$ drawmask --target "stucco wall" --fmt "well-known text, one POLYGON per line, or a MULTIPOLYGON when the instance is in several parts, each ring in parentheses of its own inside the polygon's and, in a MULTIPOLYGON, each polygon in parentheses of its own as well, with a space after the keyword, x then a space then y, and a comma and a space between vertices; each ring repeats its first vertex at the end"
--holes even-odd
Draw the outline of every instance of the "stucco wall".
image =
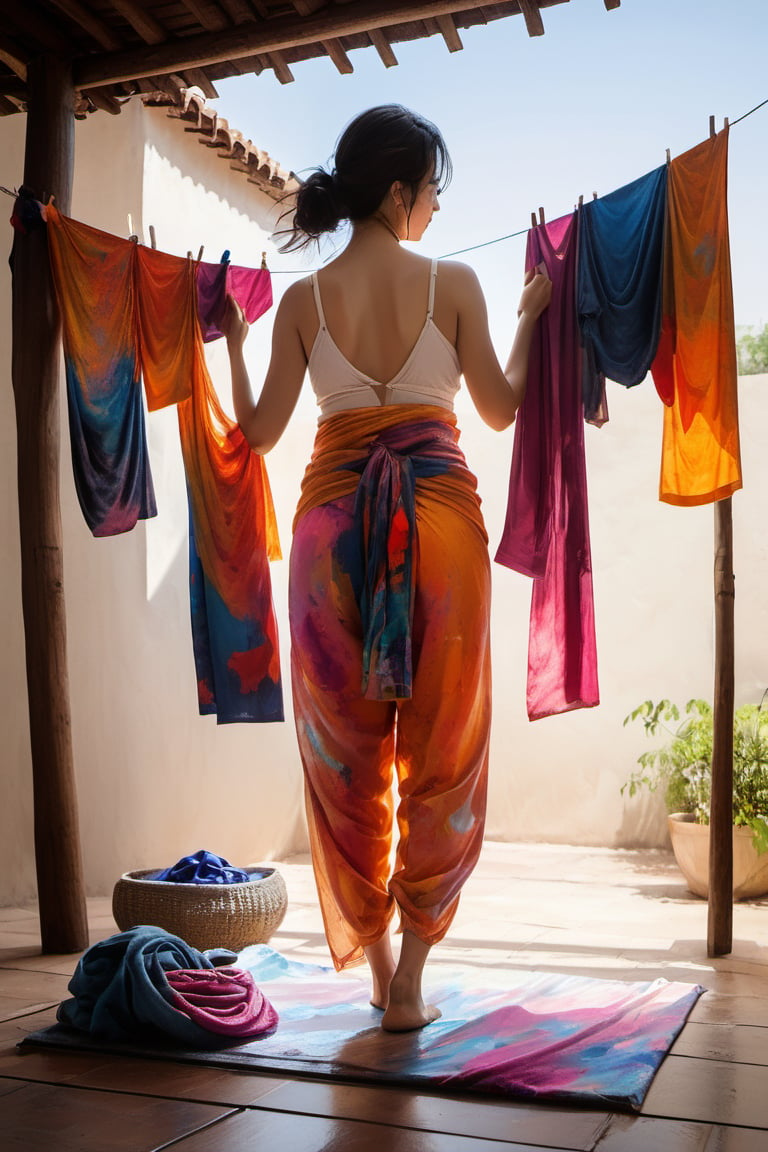
MULTIPOLYGON (((188 612, 185 494, 174 411, 150 414, 147 433, 160 515, 123 537, 94 541, 75 502, 65 414, 62 410, 62 501, 73 734, 88 891, 108 892, 120 871, 166 863, 203 845, 240 862, 271 858, 305 845, 300 771, 290 713, 288 682, 287 561, 273 564, 274 595, 279 618, 288 720, 285 725, 221 725, 197 715, 188 612)), ((624 802, 619 790, 645 745, 641 729, 621 727, 624 715, 645 697, 711 695, 713 652, 713 508, 681 509, 661 505, 656 497, 661 436, 661 406, 649 381, 631 392, 610 385, 611 422, 601 430, 586 428, 602 706, 529 724, 524 712, 530 581, 494 564, 493 646, 495 699, 488 832, 494 838, 613 845, 664 843, 665 829, 657 804, 624 802)), ((127 214, 145 241, 152 222, 160 249, 181 254, 205 246, 205 257, 216 261, 227 247, 236 263, 258 264, 274 221, 274 205, 163 112, 134 104, 116 118, 99 114, 77 125, 77 160, 72 215, 114 233, 127 234, 127 214)), ((0 665, 3 748, 3 801, 0 807, 0 905, 34 895, 30 773, 19 580, 14 421, 10 374, 10 281, 5 261, 0 263, 0 525, 5 543, 0 563, 0 583, 6 622, 0 665)), ((737 593, 737 702, 759 699, 768 676, 765 505, 768 477, 765 376, 741 380, 745 489, 734 498, 737 593)), ((512 431, 500 436, 484 428, 462 395, 459 406, 465 452, 478 477, 493 551, 503 525, 512 431)), ((287 434, 267 460, 285 553, 289 548, 291 518, 316 419, 310 395, 304 395, 287 434)), ((21 179, 24 121, 18 116, 0 120, 0 136, 8 181, 21 179)), ((259 381, 268 356, 270 316, 253 327, 247 347, 254 378, 259 381)), ((227 361, 220 346, 209 357, 215 384, 229 406, 227 361)), ((274 275, 276 298, 292 279, 274 275)), ((503 355, 510 333, 495 333, 503 355)))

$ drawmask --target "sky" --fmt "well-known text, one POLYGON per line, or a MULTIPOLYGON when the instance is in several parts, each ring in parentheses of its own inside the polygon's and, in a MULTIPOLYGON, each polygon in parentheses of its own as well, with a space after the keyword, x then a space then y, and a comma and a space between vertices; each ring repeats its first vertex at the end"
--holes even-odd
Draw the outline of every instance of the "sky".
MULTIPOLYGON (((542 11, 546 35, 530 39, 522 17, 515 16, 459 32, 465 49, 451 54, 441 36, 393 46, 400 65, 387 70, 373 48, 350 52, 354 73, 341 76, 327 57, 292 65, 296 82, 282 86, 270 72, 217 82, 220 99, 210 102, 232 125, 286 168, 298 173, 328 162, 343 126, 360 111, 380 103, 400 102, 434 121, 442 131, 453 160, 454 178, 441 197, 441 206, 418 250, 428 256, 442 256, 528 228, 532 210, 543 207, 549 220, 572 210, 579 195, 606 194, 664 163, 668 147, 674 157, 709 135, 709 115, 715 115, 718 130, 727 116, 732 122, 767 98, 768 4, 761 0, 622 0, 619 8, 608 12, 601 0, 572 0, 542 11)), ((729 159, 729 209, 736 325, 759 325, 768 321, 765 233, 753 223, 762 218, 768 187, 768 104, 732 128, 729 159)), ((525 239, 523 235, 456 256, 476 268, 488 301, 491 331, 501 357, 507 353, 522 279, 525 239)), ((333 246, 309 257, 270 253, 276 296, 295 278, 333 256, 333 246)), ((232 255, 245 264, 248 254, 232 255)))

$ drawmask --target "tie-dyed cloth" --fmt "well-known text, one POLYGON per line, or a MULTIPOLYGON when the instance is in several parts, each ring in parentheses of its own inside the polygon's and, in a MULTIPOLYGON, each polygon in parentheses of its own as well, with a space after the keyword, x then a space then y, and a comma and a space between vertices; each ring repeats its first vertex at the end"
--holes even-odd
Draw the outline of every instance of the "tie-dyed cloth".
POLYGON ((665 256, 662 334, 653 369, 654 382, 665 405, 659 496, 663 502, 687 506, 708 503, 727 497, 742 486, 737 399, 737 369, 727 210, 728 128, 671 161, 669 166, 667 242, 665 256))
POLYGON ((531 347, 526 395, 516 420, 506 519, 495 561, 534 578, 529 629, 527 708, 530 720, 599 704, 583 416, 580 374, 580 355, 575 296, 577 214, 535 227, 529 232, 526 259, 527 271, 543 262, 553 285, 550 305, 538 320, 531 347))
POLYGON ((141 385, 141 361, 136 329, 135 288, 136 245, 63 217, 51 203, 45 211, 52 274, 61 313, 72 463, 77 496, 87 525, 95 537, 116 535, 133 529, 138 521, 157 515, 146 437, 141 385))
MULTIPOLYGON (((434 965, 428 971, 427 997, 441 1009, 443 1017, 418 1032, 387 1034, 380 1029, 381 1013, 369 1006, 370 980, 350 972, 340 977, 327 967, 289 961, 267 946, 258 944, 243 951, 237 958, 280 1015, 279 1029, 272 1035, 211 1054, 173 1051, 173 1057, 237 1069, 424 1088, 562 1103, 638 1110, 659 1067, 704 989, 696 985, 665 981, 633 982, 527 972, 499 966, 464 969, 434 965)), ((95 1047, 56 1027, 27 1037, 23 1045, 95 1047)), ((157 1048, 129 1049, 139 1055, 158 1055, 157 1048)))
POLYGON ((403 926, 430 944, 442 938, 451 923, 463 885, 477 861, 484 825, 490 715, 489 558, 475 481, 459 448, 455 416, 437 406, 415 404, 348 410, 320 423, 296 518, 290 572, 291 664, 295 719, 306 784, 306 803, 314 870, 331 954, 339 969, 362 958, 362 949, 380 938, 397 906, 403 926), (395 822, 400 833, 394 870, 390 858, 395 822), (398 780, 399 802, 396 817, 392 793, 393 774, 398 780))
POLYGON ((204 1048, 222 1043, 220 1037, 251 1037, 275 1028, 278 1014, 256 986, 251 973, 229 967, 215 968, 209 957, 160 927, 141 925, 99 941, 83 954, 67 988, 73 997, 60 1003, 56 1018, 65 1025, 107 1041, 172 1038, 176 1043, 204 1048))
POLYGON ((593 422, 600 406, 605 376, 628 387, 644 380, 657 350, 661 319, 663 248, 666 209, 667 169, 665 165, 605 196, 586 202, 579 212, 577 279, 577 303, 579 324, 586 354, 582 386, 586 420, 593 422))
MULTIPOLYGON (((194 262, 124 241, 62 216, 51 204, 46 210, 52 269, 63 316, 73 460, 80 505, 95 536, 111 535, 132 528, 140 516, 155 515, 138 372, 142 372, 149 410, 177 403, 190 513, 190 588, 193 643, 200 714, 216 714, 218 722, 283 720, 283 708, 276 621, 273 608, 268 560, 280 555, 272 498, 263 458, 252 452, 238 424, 223 412, 206 367, 197 309, 196 269, 194 262)), ((259 308, 272 299, 259 276, 259 308)))

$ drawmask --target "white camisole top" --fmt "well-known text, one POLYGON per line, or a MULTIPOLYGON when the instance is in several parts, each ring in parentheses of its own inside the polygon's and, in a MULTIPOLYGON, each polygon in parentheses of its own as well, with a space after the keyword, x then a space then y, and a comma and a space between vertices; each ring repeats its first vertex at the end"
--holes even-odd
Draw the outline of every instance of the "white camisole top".
POLYGON ((323 418, 344 410, 398 404, 435 404, 452 411, 454 397, 460 386, 460 366, 455 348, 434 323, 433 314, 437 261, 433 259, 430 273, 428 307, 424 325, 406 361, 393 378, 387 382, 378 381, 358 370, 342 353, 328 331, 316 274, 310 276, 320 325, 308 361, 309 376, 323 418))

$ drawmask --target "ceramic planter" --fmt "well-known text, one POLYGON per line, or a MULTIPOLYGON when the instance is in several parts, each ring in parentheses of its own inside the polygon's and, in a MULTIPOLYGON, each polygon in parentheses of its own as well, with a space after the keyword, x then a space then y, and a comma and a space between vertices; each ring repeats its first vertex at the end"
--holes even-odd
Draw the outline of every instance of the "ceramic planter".
MULTIPOLYGON (((709 840, 709 826, 695 823, 689 814, 675 813, 668 816, 668 825, 676 861, 691 891, 701 897, 708 898, 709 840)), ((758 856, 753 844, 753 834, 751 828, 733 826, 733 863, 734 899, 753 899, 768 894, 768 852, 758 856)))

